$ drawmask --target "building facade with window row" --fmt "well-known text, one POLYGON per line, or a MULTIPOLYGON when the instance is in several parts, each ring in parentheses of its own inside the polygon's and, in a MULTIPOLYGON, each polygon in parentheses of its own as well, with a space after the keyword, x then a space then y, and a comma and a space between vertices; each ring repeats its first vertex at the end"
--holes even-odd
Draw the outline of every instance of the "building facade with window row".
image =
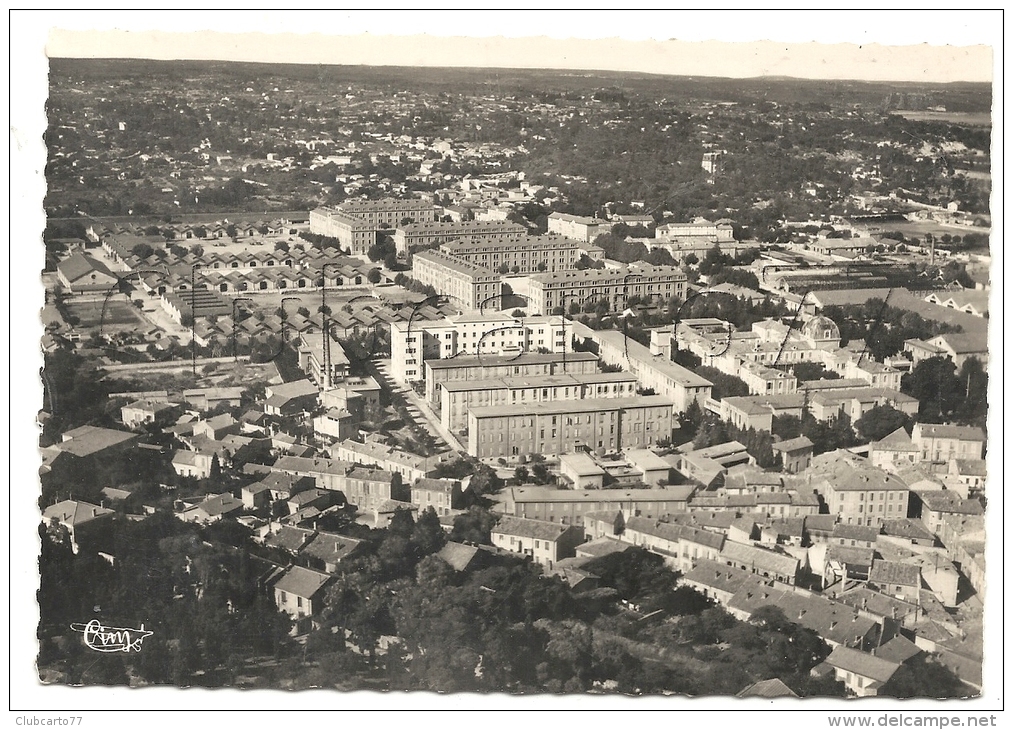
POLYGON ((662 396, 643 396, 638 398, 598 398, 575 401, 558 401, 490 407, 471 408, 468 418, 468 450, 470 455, 483 459, 506 457, 534 453, 557 455, 585 448, 605 453, 651 446, 661 440, 670 440, 672 435, 672 402, 662 396))

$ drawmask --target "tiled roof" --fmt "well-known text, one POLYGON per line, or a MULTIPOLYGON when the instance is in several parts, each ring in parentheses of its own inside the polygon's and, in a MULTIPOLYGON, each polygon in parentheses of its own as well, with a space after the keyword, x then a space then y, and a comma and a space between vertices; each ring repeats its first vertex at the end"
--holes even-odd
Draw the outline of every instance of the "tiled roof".
POLYGON ((874 650, 874 655, 885 660, 897 663, 901 663, 923 652, 913 642, 906 638, 898 635, 874 650))
POLYGON ((61 451, 80 457, 86 457, 113 446, 118 445, 137 438, 136 434, 128 432, 92 426, 82 426, 66 432, 61 436, 64 440, 54 445, 61 451))
POLYGON ((822 515, 818 514, 816 515, 809 515, 805 516, 805 525, 807 530, 811 531, 832 532, 836 524, 837 516, 828 514, 822 515))
POLYGON ((311 598, 326 585, 330 578, 328 574, 293 565, 275 585, 276 589, 298 596, 306 598, 311 598))
POLYGON ((279 531, 269 536, 265 543, 268 546, 282 549, 292 553, 296 553, 306 545, 308 541, 312 539, 315 531, 311 530, 288 526, 283 526, 279 531))
POLYGON ((827 659, 826 663, 838 669, 872 679, 879 682, 887 682, 901 665, 862 651, 842 646, 837 646, 827 659))
POLYGON ((830 544, 827 550, 826 557, 828 561, 835 561, 843 563, 846 565, 870 567, 874 560, 875 551, 871 548, 845 546, 837 544, 830 544))
POLYGON ((921 581, 921 570, 917 565, 885 560, 875 560, 872 566, 869 578, 870 582, 904 585, 920 587, 921 581))
POLYGON ((504 515, 491 530, 492 534, 502 534, 555 541, 568 530, 568 526, 556 523, 504 515))
POLYGON ((242 502, 228 493, 216 495, 208 495, 204 500, 193 507, 193 510, 201 510, 210 516, 221 515, 243 508, 242 502))
POLYGON ((903 427, 898 427, 897 429, 882 439, 871 444, 870 448, 874 450, 893 451, 909 451, 918 452, 918 447, 914 445, 909 434, 903 427))
POLYGON ((984 511, 980 502, 974 499, 964 499, 954 492, 949 490, 927 490, 917 492, 925 506, 935 512, 976 515, 981 515, 984 511))
POLYGON ((879 533, 878 529, 870 526, 852 525, 840 523, 835 525, 831 536, 836 539, 851 539, 869 542, 875 542, 879 533))
POLYGON ((321 560, 329 564, 336 563, 353 552, 361 543, 361 541, 332 533, 321 532, 311 539, 309 544, 303 548, 302 553, 321 560))
POLYGON ((934 535, 920 521, 906 518, 895 520, 888 520, 883 522, 883 534, 886 535, 917 539, 934 540, 934 535))
POLYGON ((756 697, 767 698, 790 697, 798 697, 798 695, 779 678, 773 678, 753 683, 742 690, 735 696, 740 697, 756 697))
POLYGON ((919 423, 915 425, 914 435, 924 438, 947 438, 972 441, 985 441, 985 436, 984 431, 977 427, 942 424, 919 423))
POLYGON ((781 575, 794 574, 798 571, 799 563, 798 559, 789 555, 780 554, 758 546, 730 541, 725 541, 721 550, 720 559, 725 560, 731 560, 749 566, 758 571, 770 571, 781 575))
POLYGON ((776 451, 790 452, 803 449, 810 448, 814 446, 813 442, 803 435, 799 437, 778 442, 773 444, 772 448, 776 451))
POLYGON ((576 550, 579 555, 591 558, 596 558, 611 554, 628 550, 631 546, 630 544, 611 537, 605 536, 585 543, 577 547, 576 550))
POLYGON ((43 519, 48 520, 55 519, 59 522, 72 526, 76 526, 113 513, 112 510, 85 502, 74 500, 64 500, 48 507, 43 512, 43 519))
POLYGON ((446 543, 436 554, 456 571, 460 571, 465 570, 480 550, 476 547, 450 541, 446 543))

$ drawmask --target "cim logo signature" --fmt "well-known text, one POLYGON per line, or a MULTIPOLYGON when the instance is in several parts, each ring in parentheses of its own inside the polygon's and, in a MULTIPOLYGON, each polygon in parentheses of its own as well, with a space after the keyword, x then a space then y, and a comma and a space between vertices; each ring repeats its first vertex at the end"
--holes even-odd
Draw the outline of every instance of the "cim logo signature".
POLYGON ((145 631, 143 623, 139 629, 112 627, 106 627, 99 621, 94 619, 85 624, 77 623, 71 624, 71 629, 83 634, 84 644, 93 650, 105 653, 126 652, 139 652, 144 639, 153 634, 149 631, 145 631))

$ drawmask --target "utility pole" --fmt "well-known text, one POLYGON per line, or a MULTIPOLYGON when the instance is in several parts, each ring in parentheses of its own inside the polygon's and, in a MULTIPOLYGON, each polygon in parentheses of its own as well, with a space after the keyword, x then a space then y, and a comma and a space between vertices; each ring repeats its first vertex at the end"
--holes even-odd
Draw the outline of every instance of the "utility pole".
POLYGON ((337 266, 336 262, 326 262, 322 265, 321 272, 321 285, 323 326, 322 330, 324 365, 324 374, 322 387, 325 391, 331 389, 331 358, 330 335, 331 326, 330 321, 330 312, 326 304, 326 293, 327 287, 326 274, 328 266, 337 266))

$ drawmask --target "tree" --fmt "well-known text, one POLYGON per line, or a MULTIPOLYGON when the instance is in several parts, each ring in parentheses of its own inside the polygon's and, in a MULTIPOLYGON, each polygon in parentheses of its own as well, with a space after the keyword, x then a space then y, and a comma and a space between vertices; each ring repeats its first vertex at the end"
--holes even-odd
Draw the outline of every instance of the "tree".
POLYGON ((288 243, 282 240, 280 240, 275 243, 274 250, 278 252, 284 253, 288 253, 290 251, 290 247, 288 243))
POLYGON ((546 484, 552 481, 552 476, 547 467, 542 463, 536 463, 532 465, 531 473, 531 477, 536 484, 546 484))
POLYGON ((382 276, 380 271, 378 268, 374 268, 369 271, 367 275, 367 279, 370 283, 375 284, 380 283, 382 276))
POLYGON ((942 423, 951 420, 965 393, 952 361, 942 355, 921 360, 910 372, 901 378, 901 391, 919 400, 918 418, 919 422, 942 423))
POLYGON ((529 480, 529 473, 527 468, 523 466, 518 466, 515 470, 514 474, 513 479, 517 484, 526 484, 529 480))
POLYGON ((471 506, 467 512, 456 517, 450 538, 456 542, 468 542, 478 544, 491 544, 491 528, 496 524, 496 517, 483 507, 477 506, 471 506))
POLYGON ((374 262, 381 261, 390 254, 396 254, 396 246, 390 238, 384 235, 374 244, 367 249, 367 257, 374 262))
POLYGON ((190 251, 194 256, 199 258, 203 256, 205 252, 203 246, 198 244, 191 247, 190 251))
POLYGON ((913 422, 910 416, 888 405, 874 406, 859 419, 854 424, 855 429, 864 440, 871 442, 880 440, 900 428, 910 432, 913 422))
POLYGON ((469 492, 478 497, 498 492, 503 488, 504 483, 493 468, 485 464, 479 464, 472 473, 473 475, 470 484, 469 492))
POLYGON ((412 533, 411 541, 416 550, 419 557, 424 557, 436 552, 442 548, 446 542, 446 534, 435 511, 432 507, 428 507, 421 513, 412 533))
POLYGON ((833 371, 828 371, 822 363, 818 362, 799 362, 792 365, 792 372, 799 381, 817 380, 824 379, 838 379, 842 376, 833 371))
POLYGON ((878 691, 878 695, 902 699, 918 697, 938 699, 971 696, 971 691, 949 668, 922 654, 901 665, 891 677, 878 691))
POLYGON ((222 470, 218 455, 216 452, 212 457, 210 468, 210 479, 214 481, 220 480, 222 475, 222 470))
POLYGON ((145 242, 141 242, 132 247, 131 251, 132 255, 136 256, 141 259, 146 259, 154 254, 154 248, 145 242))
POLYGON ((978 358, 968 358, 963 364, 958 375, 958 379, 963 389, 963 396, 955 414, 955 420, 960 423, 984 428, 988 409, 987 399, 988 375, 978 358))

